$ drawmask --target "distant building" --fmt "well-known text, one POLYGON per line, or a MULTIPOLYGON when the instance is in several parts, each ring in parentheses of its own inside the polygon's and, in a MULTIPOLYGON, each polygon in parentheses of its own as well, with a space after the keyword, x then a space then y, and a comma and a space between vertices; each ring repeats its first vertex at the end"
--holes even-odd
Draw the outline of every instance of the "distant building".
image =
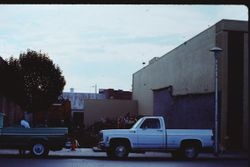
POLYGON ((248 149, 249 139, 248 135, 249 101, 249 72, 248 31, 248 21, 222 20, 221 21, 192 38, 161 57, 156 57, 149 61, 149 64, 133 74, 133 99, 138 101, 138 111, 139 115, 159 115, 164 116, 167 120, 167 126, 170 128, 214 128, 214 95, 215 89, 214 85, 215 77, 214 71, 215 61, 214 55, 209 50, 215 46, 222 48, 224 50, 220 53, 219 62, 219 136, 222 147, 233 149, 248 149))
POLYGON ((85 106, 84 101, 88 99, 105 99, 105 97, 103 94, 89 93, 76 93, 73 88, 71 88, 70 92, 63 92, 62 97, 69 100, 71 104, 71 114, 72 120, 74 124, 75 127, 80 127, 84 126, 84 112, 85 106))
POLYGON ((100 89, 98 93, 76 93, 72 88, 70 92, 65 92, 62 94, 62 98, 70 100, 71 104, 72 116, 74 126, 77 127, 86 126, 90 126, 97 121, 105 118, 112 119, 126 115, 128 113, 135 114, 135 112, 137 116, 137 102, 131 100, 132 98, 132 92, 120 90, 108 89, 100 89))
MULTIPOLYGON (((84 113, 84 122, 87 128, 88 127, 89 127, 95 123, 100 121, 103 120, 118 120, 118 118, 123 118, 128 114, 137 116, 138 115, 137 102, 136 100, 130 100, 110 99, 104 99, 100 100, 90 99, 86 101, 86 107, 84 113)), ((116 126, 114 125, 118 122, 115 122, 113 126, 116 126)))
POLYGON ((130 91, 117 90, 111 89, 99 89, 99 94, 100 94, 104 95, 106 99, 114 99, 127 100, 131 100, 132 98, 132 92, 130 91))
POLYGON ((89 93, 84 93, 74 92, 74 91, 71 87, 71 92, 63 92, 62 96, 65 100, 66 99, 70 100, 71 104, 71 109, 73 113, 76 112, 83 112, 84 108, 84 100, 89 99, 106 99, 105 95, 101 94, 89 93))

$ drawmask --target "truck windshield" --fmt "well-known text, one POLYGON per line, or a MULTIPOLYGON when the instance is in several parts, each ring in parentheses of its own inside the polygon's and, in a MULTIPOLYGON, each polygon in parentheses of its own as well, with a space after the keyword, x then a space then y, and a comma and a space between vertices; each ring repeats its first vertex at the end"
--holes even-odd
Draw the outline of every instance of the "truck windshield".
POLYGON ((142 118, 140 119, 133 125, 131 129, 135 129, 141 121, 142 118))

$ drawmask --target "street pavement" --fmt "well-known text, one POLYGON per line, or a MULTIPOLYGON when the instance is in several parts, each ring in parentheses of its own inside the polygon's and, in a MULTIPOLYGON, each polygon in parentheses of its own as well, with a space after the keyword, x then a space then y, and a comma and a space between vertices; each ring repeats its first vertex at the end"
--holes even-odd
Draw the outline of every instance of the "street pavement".
POLYGON ((200 154, 198 158, 195 160, 190 161, 186 160, 179 160, 173 159, 169 153, 164 153, 150 152, 143 154, 137 154, 131 153, 127 159, 121 160, 112 160, 106 157, 106 153, 102 152, 95 152, 89 148, 82 148, 75 151, 71 151, 70 149, 64 149, 60 151, 51 151, 48 157, 44 158, 34 158, 29 155, 20 157, 17 150, 0 150, 0 167, 25 167, 29 166, 40 167, 111 167, 146 167, 144 166, 151 167, 190 167, 247 167, 248 163, 247 154, 243 153, 226 153, 222 154, 218 157, 216 157, 212 154, 200 154))
MULTIPOLYGON (((74 151, 73 151, 70 149, 65 149, 65 148, 60 151, 51 151, 49 152, 49 156, 55 157, 59 157, 64 158, 62 157, 69 158, 78 158, 82 157, 87 158, 87 157, 91 158, 96 157, 106 157, 106 153, 104 152, 95 152, 91 149, 93 148, 78 148, 74 151)), ((201 153, 199 154, 198 159, 244 159, 248 159, 248 154, 245 152, 227 152, 223 153, 218 155, 219 156, 214 156, 213 153, 201 153)), ((171 158, 171 154, 169 153, 149 152, 144 153, 146 154, 141 154, 131 153, 130 152, 129 157, 148 158, 171 158)), ((17 155, 19 154, 18 150, 2 149, 0 149, 0 158, 2 154, 3 155, 17 155)))

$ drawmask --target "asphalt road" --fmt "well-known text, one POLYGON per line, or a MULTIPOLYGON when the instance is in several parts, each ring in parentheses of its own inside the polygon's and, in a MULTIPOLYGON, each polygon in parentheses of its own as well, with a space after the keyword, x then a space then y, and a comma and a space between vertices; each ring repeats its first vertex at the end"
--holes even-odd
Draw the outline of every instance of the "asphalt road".
POLYGON ((218 159, 214 159, 203 157, 192 161, 176 160, 169 157, 130 157, 125 160, 110 160, 104 156, 94 157, 88 156, 74 157, 50 156, 44 159, 34 159, 30 157, 21 157, 17 155, 0 155, 0 167, 28 167, 26 166, 35 167, 113 167, 111 166, 118 167, 167 167, 221 167, 248 167, 248 159, 237 159, 231 158, 224 159, 222 158, 218 159))

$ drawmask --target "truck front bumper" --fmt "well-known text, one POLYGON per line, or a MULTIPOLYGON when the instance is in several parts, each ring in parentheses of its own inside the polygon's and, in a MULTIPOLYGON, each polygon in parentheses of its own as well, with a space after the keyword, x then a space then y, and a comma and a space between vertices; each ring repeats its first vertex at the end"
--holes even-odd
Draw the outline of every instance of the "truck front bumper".
POLYGON ((94 147, 92 148, 94 152, 105 152, 106 150, 106 148, 104 142, 99 142, 96 147, 94 147))
POLYGON ((104 142, 99 142, 97 146, 99 149, 104 150, 105 150, 105 146, 104 142))

